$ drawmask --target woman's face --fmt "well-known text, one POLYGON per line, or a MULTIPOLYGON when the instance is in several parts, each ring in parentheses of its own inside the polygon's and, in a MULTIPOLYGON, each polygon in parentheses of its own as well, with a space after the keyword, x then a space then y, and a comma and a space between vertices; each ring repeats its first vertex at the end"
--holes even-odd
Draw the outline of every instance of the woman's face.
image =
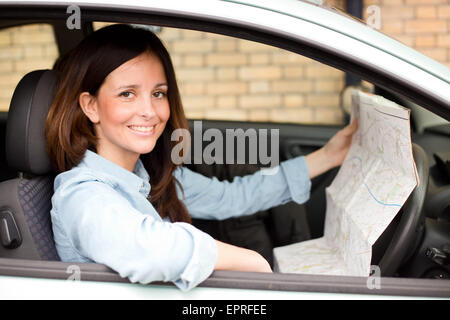
POLYGON ((167 96, 168 86, 163 66, 158 57, 150 53, 144 53, 120 66, 109 74, 100 88, 96 98, 86 93, 82 93, 79 100, 84 112, 94 124, 96 134, 98 138, 97 153, 129 170, 133 170, 136 161, 139 155, 151 152, 162 133, 170 116, 170 109, 167 96))

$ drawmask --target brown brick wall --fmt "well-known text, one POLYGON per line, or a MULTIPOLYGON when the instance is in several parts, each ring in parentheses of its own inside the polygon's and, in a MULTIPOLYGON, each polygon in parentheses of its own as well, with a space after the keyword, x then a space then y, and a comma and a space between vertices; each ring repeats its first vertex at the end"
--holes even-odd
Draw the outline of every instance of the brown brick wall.
MULTIPOLYGON (((365 7, 372 5, 378 5, 381 10, 381 31, 432 58, 450 67, 450 0, 364 0, 365 7)), ((364 12, 366 18, 368 13, 364 12)))
POLYGON ((303 123, 342 123, 342 114, 339 108, 339 94, 343 86, 344 73, 340 71, 321 64, 305 57, 265 45, 243 40, 234 39, 230 37, 193 31, 164 28, 159 35, 167 46, 173 59, 183 98, 186 113, 189 118, 290 122, 303 123))
POLYGON ((15 27, 4 30, 0 30, 0 111, 8 110, 11 97, 16 85, 24 75, 29 71, 51 67, 58 54, 52 30, 50 25, 40 24, 25 26, 15 27))

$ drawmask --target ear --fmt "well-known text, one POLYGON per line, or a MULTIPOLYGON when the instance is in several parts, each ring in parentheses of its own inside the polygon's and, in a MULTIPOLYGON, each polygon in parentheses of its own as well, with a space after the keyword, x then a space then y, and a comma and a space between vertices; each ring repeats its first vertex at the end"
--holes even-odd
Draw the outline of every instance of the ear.
POLYGON ((81 108, 84 113, 89 119, 94 124, 99 122, 98 109, 98 105, 96 97, 87 92, 82 92, 79 97, 79 104, 81 108))

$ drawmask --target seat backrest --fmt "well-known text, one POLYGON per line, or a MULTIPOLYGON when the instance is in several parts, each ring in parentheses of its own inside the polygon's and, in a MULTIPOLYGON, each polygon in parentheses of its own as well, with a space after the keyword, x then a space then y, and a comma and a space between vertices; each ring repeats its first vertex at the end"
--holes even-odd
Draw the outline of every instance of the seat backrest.
POLYGON ((39 70, 31 72, 24 76, 17 86, 12 98, 7 122, 5 146, 8 165, 20 172, 19 177, 5 181, 0 184, 0 257, 46 260, 59 260, 54 243, 50 217, 51 199, 53 192, 53 177, 50 162, 46 153, 44 132, 45 120, 50 106, 54 98, 56 83, 56 74, 50 70, 39 70))

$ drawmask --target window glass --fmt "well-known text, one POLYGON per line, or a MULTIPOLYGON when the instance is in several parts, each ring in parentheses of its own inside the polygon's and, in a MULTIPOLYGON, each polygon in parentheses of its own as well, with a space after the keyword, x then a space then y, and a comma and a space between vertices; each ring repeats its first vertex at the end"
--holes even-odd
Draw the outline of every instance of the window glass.
MULTIPOLYGON (((340 104, 340 95, 345 85, 345 73, 316 61, 288 51, 250 41, 203 32, 164 27, 152 28, 166 45, 172 57, 187 117, 193 119, 282 122, 308 124, 340 124, 344 122, 344 116, 340 104)), ((105 25, 105 23, 94 23, 95 30, 105 25)))
POLYGON ((0 30, 0 111, 8 111, 12 95, 17 84, 24 75, 31 71, 41 69, 51 68, 58 55, 58 52, 52 28, 49 24, 33 24, 24 26, 8 28, 0 30))

